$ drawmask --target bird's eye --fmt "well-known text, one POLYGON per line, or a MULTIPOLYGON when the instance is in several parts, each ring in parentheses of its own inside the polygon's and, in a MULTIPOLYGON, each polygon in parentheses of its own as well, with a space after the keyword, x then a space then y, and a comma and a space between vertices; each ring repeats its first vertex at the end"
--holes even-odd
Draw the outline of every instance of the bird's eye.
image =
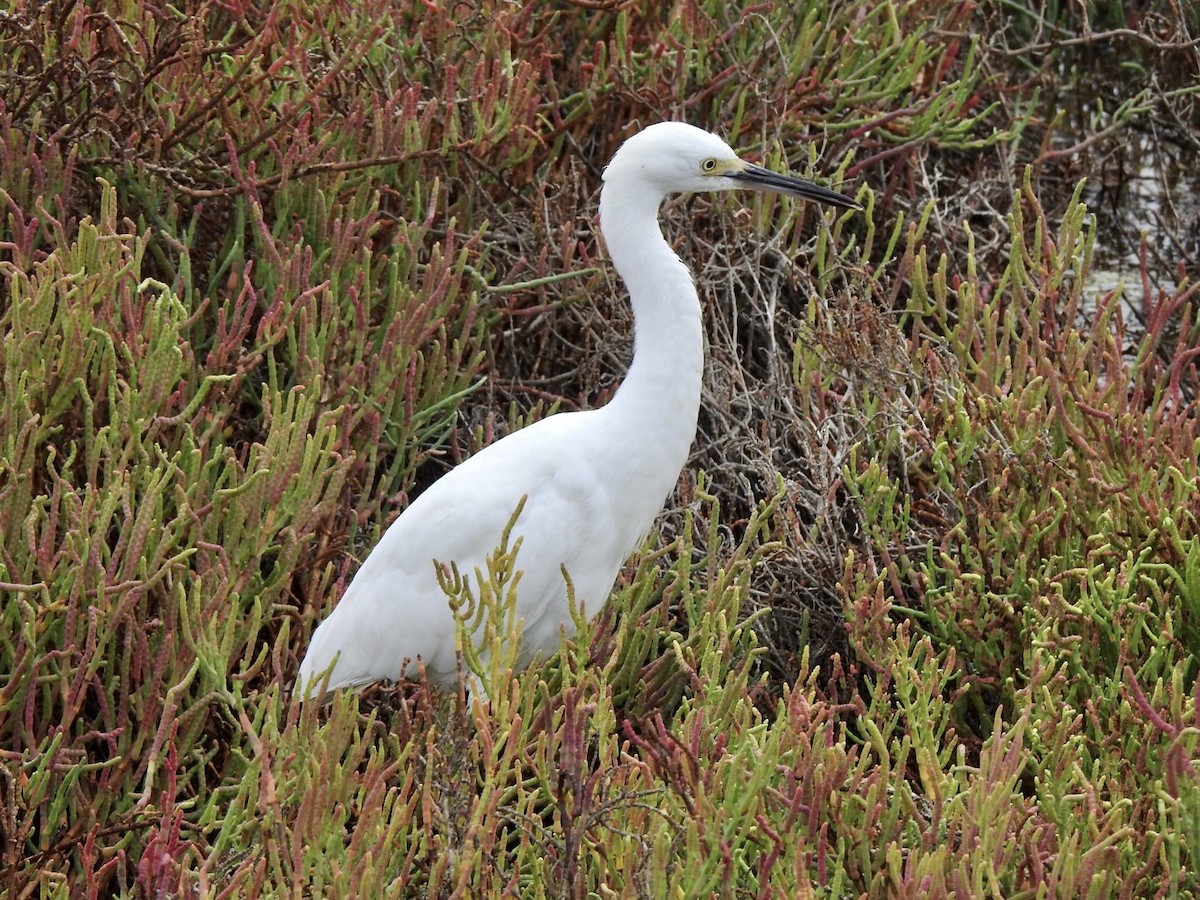
POLYGON ((706 173, 713 173, 717 168, 717 160, 714 158, 706 158, 700 164, 702 171, 706 173))

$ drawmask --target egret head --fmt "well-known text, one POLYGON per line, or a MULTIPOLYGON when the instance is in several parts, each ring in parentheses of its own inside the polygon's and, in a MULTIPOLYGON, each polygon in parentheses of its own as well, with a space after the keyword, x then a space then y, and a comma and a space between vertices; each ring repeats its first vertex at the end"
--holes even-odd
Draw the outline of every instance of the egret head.
POLYGON ((617 152, 604 173, 605 182, 618 177, 633 180, 660 194, 747 189, 771 191, 847 208, 861 208, 851 198, 807 181, 775 173, 744 161, 720 137, 682 122, 664 122, 650 126, 628 139, 617 152))

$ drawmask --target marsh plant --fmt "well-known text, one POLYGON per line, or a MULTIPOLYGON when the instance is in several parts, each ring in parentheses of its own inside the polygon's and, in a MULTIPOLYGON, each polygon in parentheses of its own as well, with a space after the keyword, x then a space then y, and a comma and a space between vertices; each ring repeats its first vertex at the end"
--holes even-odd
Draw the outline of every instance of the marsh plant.
MULTIPOLYGON (((64 0, 0 12, 0 858, 6 896, 294 896, 1194 897, 1200 894, 1200 436, 1194 182, 1162 180, 1148 205, 1129 146, 1200 147, 1198 21, 1183 4, 862 3, 759 4, 278 2, 84 5, 64 0), (414 681, 300 706, 290 696, 299 654, 383 529, 437 476, 499 436, 549 413, 605 403, 629 359, 629 314, 593 224, 600 166, 633 129, 664 118, 688 119, 775 168, 862 190, 863 214, 825 216, 767 197, 674 199, 663 212, 702 288, 708 358, 700 436, 675 495, 603 611, 579 611, 579 633, 555 655, 516 675, 471 652, 463 660, 487 680, 489 708, 414 681), (1148 225, 1123 249, 1107 227, 1132 206, 1148 225), (1087 108, 1067 115, 1057 103, 1086 82, 1087 108), (1099 292, 1090 276, 1102 259, 1120 278, 1099 292)), ((503 551, 459 603, 498 624, 518 583, 503 551)))

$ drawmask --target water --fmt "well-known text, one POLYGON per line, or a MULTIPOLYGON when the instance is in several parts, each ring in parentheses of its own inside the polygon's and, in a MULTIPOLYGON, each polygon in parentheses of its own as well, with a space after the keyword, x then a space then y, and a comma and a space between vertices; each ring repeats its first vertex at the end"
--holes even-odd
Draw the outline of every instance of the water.
MULTIPOLYGON (((1096 235, 1093 265, 1084 282, 1084 313, 1091 311, 1114 290, 1120 290, 1121 312, 1135 342, 1143 333, 1148 311, 1178 290, 1180 277, 1194 277, 1200 266, 1200 105, 1195 96, 1165 83, 1145 97, 1146 110, 1135 112, 1121 124, 1120 107, 1137 96, 1139 82, 1160 83, 1159 75, 1146 60, 1131 62, 1120 52, 1078 54, 1062 63, 1061 91, 1050 100, 1051 108, 1065 111, 1056 133, 1055 150, 1080 147, 1072 156, 1072 181, 1082 175, 1088 179, 1083 198, 1095 219, 1096 235)), ((1185 67, 1169 74, 1177 79, 1186 79, 1185 67)))

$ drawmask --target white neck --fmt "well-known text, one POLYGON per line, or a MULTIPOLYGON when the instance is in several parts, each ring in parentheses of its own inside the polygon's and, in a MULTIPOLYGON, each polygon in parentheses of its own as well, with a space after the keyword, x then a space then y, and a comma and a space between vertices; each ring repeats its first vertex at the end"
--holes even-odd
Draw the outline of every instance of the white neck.
POLYGON ((615 447, 628 441, 629 452, 648 455, 662 462, 656 483, 642 485, 659 505, 675 484, 695 436, 703 366, 703 341, 699 300, 690 271, 666 243, 658 223, 658 210, 663 198, 642 184, 616 178, 605 182, 600 199, 601 227, 612 262, 628 288, 634 315, 635 344, 633 362, 614 399, 602 410, 609 421, 615 447))

